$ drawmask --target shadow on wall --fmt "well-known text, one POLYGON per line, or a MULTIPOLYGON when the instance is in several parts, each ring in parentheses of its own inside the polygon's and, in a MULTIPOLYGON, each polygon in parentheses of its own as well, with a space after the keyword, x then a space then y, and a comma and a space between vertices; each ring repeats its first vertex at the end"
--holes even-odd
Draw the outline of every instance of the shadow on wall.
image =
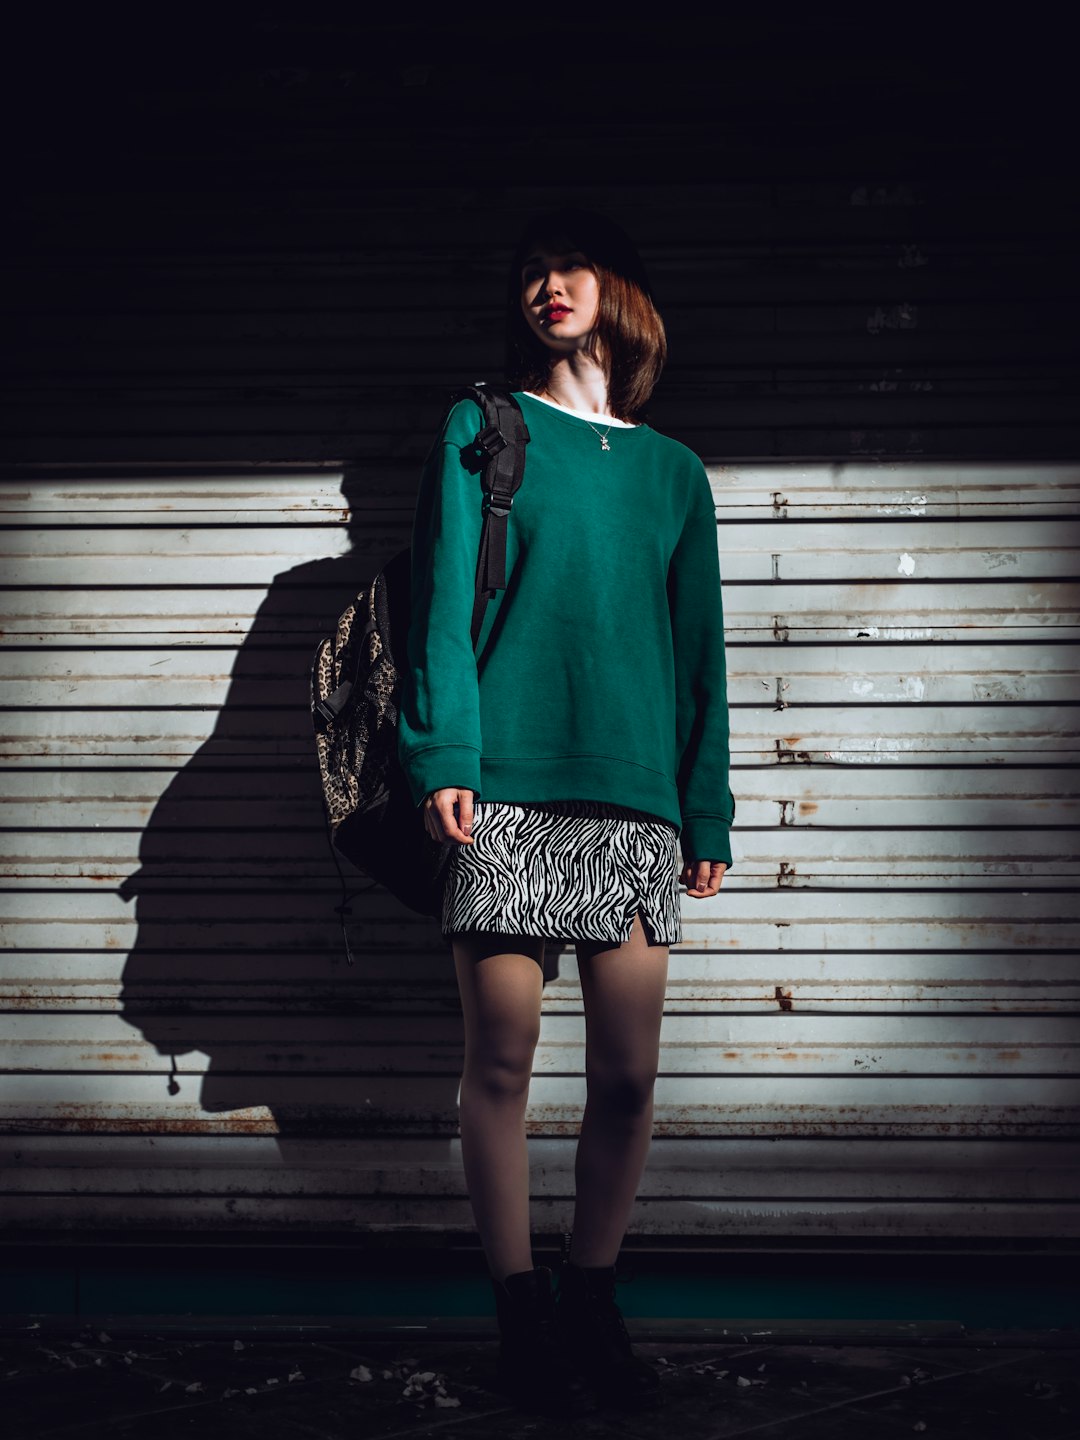
POLYGON ((215 730, 172 781, 155 807, 140 843, 140 865, 119 890, 136 907, 137 939, 125 965, 120 1012, 171 1064, 150 1130, 200 1129, 199 1113, 237 1112, 232 1132, 311 1137, 328 1134, 457 1135, 457 1090, 464 1038, 451 949, 436 920, 416 914, 342 861, 353 899, 350 935, 356 963, 348 966, 336 909, 342 896, 327 841, 310 716, 309 673, 316 642, 394 553, 372 557, 371 540, 353 520, 348 554, 298 566, 275 579, 239 651, 215 730), (198 1075, 202 1090, 196 1095, 187 1076, 198 1075))

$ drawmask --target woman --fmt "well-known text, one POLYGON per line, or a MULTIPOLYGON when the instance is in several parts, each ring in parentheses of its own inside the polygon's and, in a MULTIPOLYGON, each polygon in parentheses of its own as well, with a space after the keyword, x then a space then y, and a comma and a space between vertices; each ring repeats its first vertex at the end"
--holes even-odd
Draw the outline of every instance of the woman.
POLYGON ((452 946, 465 1023, 466 1053, 459 1100, 462 1153, 470 1199, 492 1278, 501 1334, 500 1381, 517 1399, 565 1414, 593 1407, 597 1395, 639 1406, 657 1401, 658 1375, 632 1350, 614 1295, 615 1264, 649 1149, 669 946, 682 940, 678 881, 698 901, 715 895, 731 862, 728 730, 723 624, 713 502, 705 469, 695 453, 647 425, 644 411, 667 356, 665 334, 638 255, 621 228, 589 211, 566 209, 534 219, 518 242, 510 273, 507 374, 529 429, 525 475, 508 520, 506 587, 489 602, 475 655, 470 632, 482 514, 473 439, 484 420, 471 400, 455 405, 424 466, 413 534, 413 613, 399 727, 399 755, 430 835, 452 845, 441 925, 452 946), (587 1101, 576 1154, 574 1223, 554 1299, 550 1268, 533 1266, 530 1242, 529 1168, 524 1119, 540 1018, 546 940, 575 943, 586 1017, 587 1101))

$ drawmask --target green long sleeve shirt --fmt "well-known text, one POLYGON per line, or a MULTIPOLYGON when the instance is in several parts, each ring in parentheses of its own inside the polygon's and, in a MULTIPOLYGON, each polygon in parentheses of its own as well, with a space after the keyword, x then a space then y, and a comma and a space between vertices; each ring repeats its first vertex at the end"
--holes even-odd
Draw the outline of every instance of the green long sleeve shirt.
POLYGON ((729 726, 723 616, 715 512, 706 470, 694 451, 646 426, 610 428, 606 452, 590 423, 516 391, 530 433, 524 479, 508 517, 507 586, 489 601, 475 655, 470 634, 482 521, 481 477, 465 463, 484 418, 473 400, 460 401, 451 410, 422 470, 412 537, 412 607, 399 715, 399 756, 417 806, 437 788, 467 787, 481 800, 527 802, 584 798, 638 808, 669 821, 679 830, 683 861, 732 861, 729 833, 736 809, 729 783, 729 726))

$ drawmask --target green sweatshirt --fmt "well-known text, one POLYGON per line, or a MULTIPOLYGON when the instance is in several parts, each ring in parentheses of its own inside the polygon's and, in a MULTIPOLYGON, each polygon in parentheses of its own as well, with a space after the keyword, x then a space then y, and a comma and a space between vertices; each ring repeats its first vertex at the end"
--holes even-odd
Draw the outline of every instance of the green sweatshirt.
POLYGON ((468 788, 481 800, 525 802, 586 799, 630 806, 669 821, 679 830, 683 861, 732 861, 729 834, 735 807, 729 784, 729 732, 723 619, 715 512, 706 470, 694 451, 646 426, 610 428, 607 452, 590 423, 516 391, 530 433, 524 479, 508 517, 507 586, 488 603, 475 657, 470 632, 482 520, 481 478, 462 463, 484 419, 475 401, 457 402, 432 447, 422 472, 412 537, 412 618, 403 668, 398 753, 416 805, 441 787, 468 788))

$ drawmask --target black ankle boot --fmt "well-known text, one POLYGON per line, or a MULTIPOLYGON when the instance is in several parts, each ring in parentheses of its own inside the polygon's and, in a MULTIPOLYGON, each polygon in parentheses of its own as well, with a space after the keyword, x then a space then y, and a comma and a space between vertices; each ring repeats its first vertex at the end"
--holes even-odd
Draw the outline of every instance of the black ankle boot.
POLYGON ((596 1399, 579 1373, 564 1343, 557 1324, 551 1270, 547 1267, 539 1267, 510 1275, 501 1282, 492 1278, 500 1333, 500 1344, 497 1371, 497 1387, 522 1406, 562 1418, 589 1414, 598 1409, 596 1399))
POLYGON ((605 1402, 628 1408, 654 1408, 660 1404, 660 1380, 658 1372, 649 1362, 634 1354, 626 1326, 615 1299, 615 1267, 580 1267, 564 1257, 561 1268, 556 1306, 559 1325, 568 1348, 576 1355, 587 1379, 605 1402))

